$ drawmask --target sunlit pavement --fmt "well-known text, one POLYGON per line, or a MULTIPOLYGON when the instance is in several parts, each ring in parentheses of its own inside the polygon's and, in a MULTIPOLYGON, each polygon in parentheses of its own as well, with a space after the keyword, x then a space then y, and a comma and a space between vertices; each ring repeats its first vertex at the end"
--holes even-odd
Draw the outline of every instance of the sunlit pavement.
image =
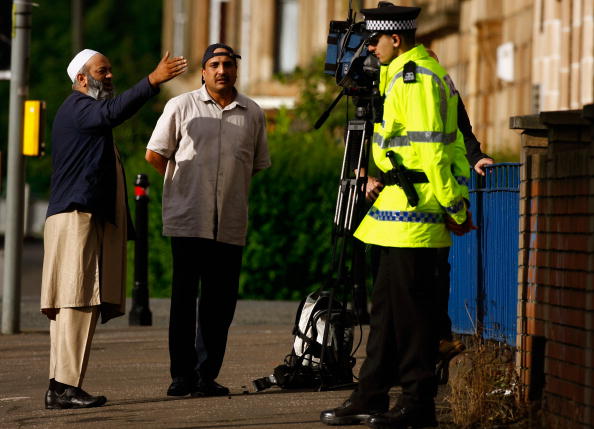
MULTIPOLYGON (((108 398, 107 404, 102 408, 75 410, 44 410, 43 398, 47 385, 49 350, 49 338, 46 320, 36 310, 37 301, 24 304, 23 334, 0 336, 0 428, 90 427, 97 428, 130 427, 153 428, 326 428, 318 419, 321 410, 337 406, 349 395, 350 390, 328 391, 290 391, 274 388, 258 393, 253 392, 251 380, 271 374, 274 367, 281 364, 292 345, 292 323, 297 306, 296 302, 239 301, 235 320, 230 332, 227 353, 218 381, 231 389, 230 397, 208 398, 171 398, 164 395, 170 381, 166 323, 169 300, 152 300, 151 305, 155 327, 127 327, 127 316, 98 327, 93 344, 89 366, 83 388, 92 394, 102 394, 108 398)), ((356 373, 364 356, 363 344, 356 353, 357 360, 356 373)), ((448 419, 447 414, 439 418, 445 424, 448 419)), ((365 327, 363 337, 368 333, 365 327)))

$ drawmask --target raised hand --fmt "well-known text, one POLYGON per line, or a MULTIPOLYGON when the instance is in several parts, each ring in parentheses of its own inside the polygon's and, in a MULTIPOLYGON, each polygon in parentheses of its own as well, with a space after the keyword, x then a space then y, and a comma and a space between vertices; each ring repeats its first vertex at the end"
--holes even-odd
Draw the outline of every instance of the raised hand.
POLYGON ((155 87, 159 86, 162 83, 166 82, 175 77, 183 73, 187 70, 187 60, 182 56, 170 58, 168 50, 160 61, 154 71, 150 73, 148 77, 151 85, 155 87))

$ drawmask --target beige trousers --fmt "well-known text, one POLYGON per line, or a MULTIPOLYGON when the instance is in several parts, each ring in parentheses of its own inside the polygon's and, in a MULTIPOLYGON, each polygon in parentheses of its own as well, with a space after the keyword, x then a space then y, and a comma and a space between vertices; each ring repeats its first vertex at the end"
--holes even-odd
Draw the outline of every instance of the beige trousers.
POLYGON ((49 378, 65 384, 77 387, 81 386, 84 378, 88 362, 92 340, 99 314, 99 306, 92 306, 88 307, 64 308, 57 309, 55 320, 50 320, 50 336, 51 344, 49 378))

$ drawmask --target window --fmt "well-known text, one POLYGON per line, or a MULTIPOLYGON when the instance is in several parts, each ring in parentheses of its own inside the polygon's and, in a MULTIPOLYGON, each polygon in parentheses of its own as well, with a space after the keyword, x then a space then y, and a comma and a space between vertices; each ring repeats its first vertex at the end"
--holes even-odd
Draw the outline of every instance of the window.
POLYGON ((298 62, 299 18, 298 0, 277 0, 277 24, 279 38, 277 48, 277 60, 276 68, 279 73, 289 73, 294 71, 297 66, 298 62))
POLYGON ((188 34, 189 30, 188 19, 188 0, 173 0, 173 51, 171 55, 188 57, 188 34))
POLYGON ((210 0, 210 18, 209 39, 209 43, 229 43, 226 36, 226 27, 227 23, 226 20, 228 12, 227 8, 229 0, 210 0))

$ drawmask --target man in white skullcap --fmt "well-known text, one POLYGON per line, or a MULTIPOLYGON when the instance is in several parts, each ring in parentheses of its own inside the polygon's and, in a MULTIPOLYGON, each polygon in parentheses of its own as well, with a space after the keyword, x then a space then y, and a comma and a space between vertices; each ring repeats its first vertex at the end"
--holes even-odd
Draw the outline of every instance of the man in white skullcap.
POLYGON ((66 69, 74 89, 57 111, 54 121, 52 136, 52 175, 50 197, 44 232, 44 257, 41 299, 41 310, 50 320, 51 349, 50 354, 49 387, 45 396, 45 408, 51 409, 84 408, 102 406, 106 401, 106 397, 89 395, 81 387, 85 373, 96 323, 100 314, 104 323, 110 319, 125 314, 126 241, 132 230, 127 206, 123 170, 111 130, 133 115, 146 101, 159 92, 159 85, 186 71, 187 63, 183 57, 170 58, 168 52, 160 61, 155 70, 121 95, 113 97, 112 70, 109 59, 97 51, 86 49, 75 56, 66 69))

